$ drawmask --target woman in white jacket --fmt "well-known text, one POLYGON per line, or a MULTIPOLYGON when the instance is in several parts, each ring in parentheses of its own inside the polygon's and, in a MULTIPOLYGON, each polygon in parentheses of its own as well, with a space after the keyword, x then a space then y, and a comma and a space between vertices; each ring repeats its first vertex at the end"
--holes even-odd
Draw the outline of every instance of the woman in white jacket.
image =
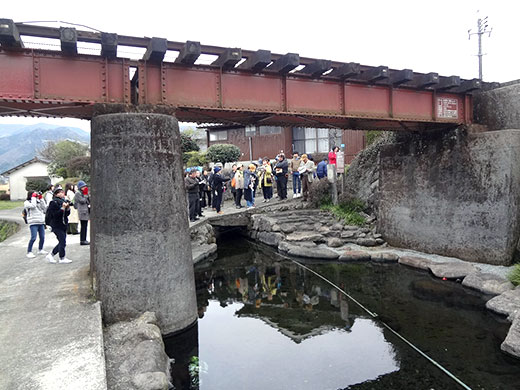
POLYGON ((43 248, 45 239, 45 220, 46 204, 40 192, 28 191, 27 198, 24 204, 27 214, 27 222, 30 228, 31 236, 28 244, 27 255, 28 258, 34 258, 35 256, 32 251, 32 248, 38 233, 39 237, 38 254, 48 254, 43 248))

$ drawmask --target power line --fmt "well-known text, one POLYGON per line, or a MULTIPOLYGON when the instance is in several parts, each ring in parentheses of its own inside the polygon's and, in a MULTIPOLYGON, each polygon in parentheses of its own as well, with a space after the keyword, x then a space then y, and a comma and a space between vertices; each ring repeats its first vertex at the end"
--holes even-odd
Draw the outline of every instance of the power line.
POLYGON ((484 18, 478 18, 477 23, 477 32, 471 32, 471 29, 468 30, 468 37, 470 40, 472 35, 478 35, 478 52, 477 57, 478 55, 479 73, 479 78, 482 82, 483 77, 482 66, 482 56, 484 55, 482 52, 482 36, 487 33, 489 37, 493 29, 487 30, 488 26, 488 18, 487 16, 484 18))

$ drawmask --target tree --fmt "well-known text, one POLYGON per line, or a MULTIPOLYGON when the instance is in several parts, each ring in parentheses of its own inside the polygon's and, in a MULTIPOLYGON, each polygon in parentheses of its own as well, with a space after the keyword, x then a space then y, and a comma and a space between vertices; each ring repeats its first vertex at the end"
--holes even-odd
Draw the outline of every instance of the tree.
POLYGON ((206 154, 208 161, 215 162, 220 162, 224 164, 228 162, 233 162, 238 160, 241 155, 240 149, 237 146, 229 144, 214 144, 208 148, 206 154))
POLYGON ((48 181, 40 179, 28 179, 26 183, 26 191, 31 191, 42 192, 46 191, 47 188, 50 183, 48 181))
POLYGON ((74 158, 68 162, 67 167, 67 172, 70 177, 77 177, 82 179, 88 183, 90 180, 91 156, 82 156, 74 158))
POLYGON ((56 142, 48 142, 44 148, 39 151, 39 155, 44 159, 50 162, 48 169, 49 174, 55 176, 60 176, 64 177, 70 175, 67 171, 67 167, 70 161, 78 157, 86 157, 89 153, 89 145, 83 143, 67 140, 56 142))
POLYGON ((206 154, 201 152, 195 151, 191 151, 186 153, 188 157, 186 164, 187 167, 203 166, 207 164, 208 160, 206 154))
POLYGON ((181 134, 181 146, 183 161, 185 165, 190 157, 186 154, 189 152, 194 151, 198 151, 201 149, 200 148, 197 144, 189 135, 185 134, 181 134))

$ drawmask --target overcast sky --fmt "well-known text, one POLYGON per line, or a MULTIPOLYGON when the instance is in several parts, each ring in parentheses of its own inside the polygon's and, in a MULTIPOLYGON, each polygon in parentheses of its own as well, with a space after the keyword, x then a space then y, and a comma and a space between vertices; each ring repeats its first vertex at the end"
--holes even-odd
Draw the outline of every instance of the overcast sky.
MULTIPOLYGON (((483 38, 483 52, 487 54, 484 58, 483 73, 484 81, 506 82, 520 78, 520 54, 518 47, 520 32, 520 2, 508 0, 483 1, 479 0, 391 1, 350 1, 346 0, 312 1, 265 0, 261 1, 234 0, 164 1, 151 0, 136 3, 112 0, 79 2, 25 0, 21 2, 3 1, 0 18, 12 19, 16 22, 43 21, 63 21, 85 25, 103 31, 135 36, 162 37, 174 41, 195 40, 204 44, 253 50, 268 49, 275 53, 295 52, 301 56, 359 63, 372 66, 385 65, 395 69, 409 68, 419 72, 436 72, 443 76, 458 75, 466 79, 478 77, 477 35, 468 40, 468 29, 476 33, 478 16, 487 17, 492 34, 483 38)), ((50 120, 40 118, 0 118, 0 123, 36 123, 50 120)), ((88 129, 89 121, 61 119, 58 123, 88 129)), ((47 25, 59 27, 60 23, 47 25)))

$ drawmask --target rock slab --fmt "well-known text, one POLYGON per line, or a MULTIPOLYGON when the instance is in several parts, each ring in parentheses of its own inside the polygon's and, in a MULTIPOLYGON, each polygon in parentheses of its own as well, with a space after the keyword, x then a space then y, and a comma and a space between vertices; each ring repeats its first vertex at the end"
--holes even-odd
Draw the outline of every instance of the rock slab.
POLYGON ((517 358, 520 358, 520 314, 517 314, 509 330, 507 337, 501 345, 501 350, 517 358))
POLYGON ((421 269, 425 270, 429 270, 430 265, 434 264, 431 260, 424 258, 413 256, 401 256, 399 259, 398 263, 412 267, 421 269))
POLYGON ((371 254, 365 251, 353 250, 347 250, 339 257, 339 261, 345 262, 356 261, 369 261, 371 258, 371 254))
POLYGON ((507 291, 489 300, 486 304, 486 308, 500 314, 507 316, 514 316, 516 312, 520 312, 520 288, 518 287, 513 290, 507 291))
POLYGON ((434 263, 428 267, 436 277, 452 279, 463 278, 472 273, 473 273, 479 270, 476 267, 470 264, 462 262, 451 262, 447 263, 434 263))
POLYGON ((463 286, 475 289, 482 292, 482 293, 494 295, 499 295, 507 291, 514 289, 514 285, 506 279, 501 277, 494 274, 478 272, 474 272, 465 277, 462 283, 463 286))

